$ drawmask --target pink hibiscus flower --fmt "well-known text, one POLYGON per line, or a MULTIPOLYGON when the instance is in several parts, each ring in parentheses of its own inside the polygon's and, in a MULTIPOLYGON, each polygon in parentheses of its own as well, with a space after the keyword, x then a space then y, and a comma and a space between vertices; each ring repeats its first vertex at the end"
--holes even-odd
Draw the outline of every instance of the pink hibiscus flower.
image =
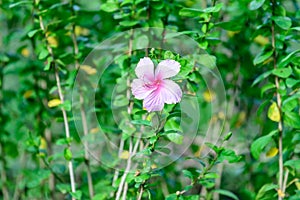
POLYGON ((171 104, 177 103, 181 100, 182 92, 178 84, 171 80, 166 79, 176 75, 180 70, 180 65, 177 61, 171 60, 164 60, 159 63, 154 71, 154 65, 150 58, 144 57, 139 61, 135 70, 138 79, 134 79, 131 85, 132 90, 132 94, 138 99, 143 99, 143 107, 147 109, 149 112, 154 111, 160 111, 164 108, 164 103, 171 104))

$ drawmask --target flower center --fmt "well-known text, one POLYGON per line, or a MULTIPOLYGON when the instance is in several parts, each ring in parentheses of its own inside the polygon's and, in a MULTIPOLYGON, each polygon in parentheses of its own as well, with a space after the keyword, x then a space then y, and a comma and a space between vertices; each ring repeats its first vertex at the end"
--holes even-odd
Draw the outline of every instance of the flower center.
POLYGON ((144 84, 144 86, 150 89, 155 89, 159 88, 161 84, 161 80, 154 80, 153 82, 149 82, 144 84))

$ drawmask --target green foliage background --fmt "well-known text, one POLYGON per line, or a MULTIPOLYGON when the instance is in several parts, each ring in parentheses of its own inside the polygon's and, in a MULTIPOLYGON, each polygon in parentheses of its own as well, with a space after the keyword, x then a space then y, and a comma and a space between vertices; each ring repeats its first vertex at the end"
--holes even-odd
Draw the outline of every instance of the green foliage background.
MULTIPOLYGON (((124 199, 287 199, 295 200, 300 198, 299 163, 300 119, 300 45, 299 41, 300 21, 299 0, 203 0, 199 1, 163 0, 86 1, 80 0, 44 0, 26 1, 0 0, 0 152, 1 188, 0 199, 116 199, 119 188, 123 188, 124 199), (144 125, 152 128, 152 133, 141 141, 152 144, 139 151, 145 154, 158 150, 157 141, 170 141, 180 146, 185 133, 180 133, 178 112, 180 112, 178 105, 168 105, 157 119, 152 115, 147 115, 139 101, 130 96, 121 96, 112 104, 118 108, 133 106, 130 114, 124 115, 124 125, 130 121, 131 125, 119 127, 112 121, 111 102, 111 92, 115 86, 120 87, 128 84, 121 81, 126 78, 130 81, 135 77, 134 68, 141 57, 148 56, 157 61, 169 58, 179 61, 182 67, 180 83, 185 94, 197 93, 199 105, 205 117, 200 120, 200 127, 210 123, 223 134, 216 144, 203 144, 195 142, 188 148, 193 157, 184 156, 165 168, 156 169, 151 162, 143 164, 138 172, 125 176, 125 189, 119 185, 125 173, 119 172, 116 177, 116 171, 95 161, 83 150, 80 138, 74 123, 75 118, 71 111, 71 94, 75 77, 79 69, 89 77, 95 73, 90 66, 80 66, 89 53, 101 42, 121 32, 148 27, 169 29, 193 38, 208 54, 201 58, 201 66, 216 68, 220 71, 226 90, 226 112, 209 113, 211 104, 215 97, 214 91, 208 92, 200 73, 201 69, 187 59, 168 51, 157 49, 147 49, 143 51, 135 51, 116 59, 108 74, 102 77, 96 93, 96 110, 99 121, 106 125, 100 130, 95 127, 88 127, 86 131, 87 135, 97 134, 101 131, 120 140, 124 139, 124 152, 129 151, 130 142, 136 142, 138 138, 132 138, 133 133, 143 132, 144 125), (76 189, 70 187, 70 163, 73 167, 76 189), (202 153, 211 150, 209 154, 202 153)), ((83 100, 78 107, 83 109, 90 100, 84 98, 88 88, 81 89, 83 100)), ((138 42, 147 42, 143 35, 138 42)), ((215 130, 211 130, 211 136, 219 133, 215 130)), ((112 163, 113 168, 119 163, 112 163)), ((201 132, 197 137, 201 140, 201 132)))

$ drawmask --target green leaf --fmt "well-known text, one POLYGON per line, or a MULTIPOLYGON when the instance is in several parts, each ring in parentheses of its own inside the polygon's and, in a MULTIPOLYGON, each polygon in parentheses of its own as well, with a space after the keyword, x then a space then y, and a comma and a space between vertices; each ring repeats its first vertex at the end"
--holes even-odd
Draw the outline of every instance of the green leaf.
POLYGON ((300 169, 300 159, 296 160, 289 160, 284 163, 284 166, 287 167, 288 167, 292 168, 296 170, 300 169))
POLYGON ((58 139, 55 143, 57 145, 68 145, 69 143, 69 141, 65 138, 60 138, 62 139, 58 139))
POLYGON ((223 162, 225 160, 226 160, 230 163, 232 163, 239 162, 241 158, 241 156, 236 155, 236 154, 233 150, 229 149, 223 149, 220 154, 218 160, 218 161, 223 162))
POLYGON ((191 179, 193 179, 194 176, 193 173, 187 170, 182 170, 182 174, 183 173, 185 177, 187 177, 191 179))
POLYGON ((232 132, 229 132, 224 138, 224 139, 222 140, 227 141, 231 138, 232 134, 232 132))
POLYGON ((205 13, 212 13, 219 12, 223 6, 223 3, 219 3, 215 5, 216 6, 206 8, 202 11, 205 13))
POLYGON ((265 100, 263 103, 262 102, 258 109, 257 112, 257 116, 260 116, 262 112, 267 105, 269 105, 270 101, 270 99, 265 100))
POLYGON ((199 17, 203 12, 202 10, 193 8, 183 8, 179 11, 179 15, 181 16, 188 17, 199 17))
POLYGON ((177 144, 182 144, 183 140, 183 136, 181 134, 177 133, 168 133, 167 136, 168 139, 173 142, 177 144))
POLYGON ((289 68, 277 68, 272 70, 272 74, 281 78, 287 78, 292 74, 292 70, 291 67, 287 67, 289 68))
POLYGON ((96 194, 92 199, 93 200, 104 200, 108 199, 108 194, 104 193, 98 193, 100 194, 96 194))
POLYGON ((82 191, 79 190, 75 192, 70 192, 71 196, 76 199, 81 199, 82 195, 82 191))
POLYGON ((166 51, 164 54, 164 59, 173 59, 174 61, 175 55, 170 51, 166 51))
POLYGON ((151 122, 147 120, 132 120, 131 123, 135 125, 139 125, 152 126, 151 122))
POLYGON ((300 115, 296 113, 292 112, 285 112, 284 115, 284 123, 285 125, 290 127, 299 129, 300 127, 300 115))
POLYGON ((253 62, 255 66, 256 65, 259 64, 265 61, 273 55, 273 50, 272 50, 265 52, 265 50, 262 51, 255 57, 253 62))
POLYGON ((39 29, 35 29, 37 30, 33 30, 27 33, 28 37, 31 38, 38 32, 42 30, 39 29))
POLYGON ((287 80, 286 78, 286 84, 288 88, 291 88, 297 84, 300 83, 300 80, 297 80, 292 78, 288 78, 287 80))
POLYGON ((69 148, 65 148, 64 151, 64 156, 67 161, 70 161, 72 158, 72 153, 70 149, 69 148))
POLYGON ((258 192, 258 194, 256 196, 255 200, 270 200, 274 199, 274 195, 276 192, 276 188, 277 190, 278 186, 274 184, 266 184, 262 186, 258 192))
POLYGON ((220 27, 225 30, 232 31, 239 31, 243 28, 243 24, 242 24, 243 22, 239 20, 234 20, 230 21, 222 22, 215 23, 216 28, 217 27, 220 27))
POLYGON ((266 72, 265 72, 257 77, 254 81, 252 85, 252 87, 261 81, 265 79, 271 74, 272 74, 272 71, 268 71, 266 72))
POLYGON ((271 89, 276 88, 276 85, 273 83, 268 83, 264 85, 263 85, 261 89, 261 95, 262 97, 264 93, 271 89))
POLYGON ((13 8, 20 5, 25 4, 32 4, 32 1, 20 1, 9 5, 9 8, 13 8))
POLYGON ((259 158, 259 156, 264 148, 268 144, 272 141, 272 136, 276 134, 277 132, 277 130, 275 130, 271 132, 267 135, 260 137, 253 142, 251 146, 251 152, 254 158, 257 159, 259 158))
POLYGON ((278 66, 280 68, 282 68, 288 65, 292 60, 299 51, 300 53, 300 49, 298 49, 294 51, 289 54, 279 61, 278 66))
POLYGON ((59 107, 63 108, 64 110, 69 111, 71 110, 71 102, 69 100, 65 100, 67 101, 64 101, 64 103, 59 105, 59 107))
POLYGON ((209 173, 205 174, 204 178, 207 179, 215 179, 220 177, 220 175, 218 173, 214 172, 207 172, 209 173))
POLYGON ((121 26, 128 27, 132 27, 138 24, 139 22, 139 21, 125 20, 127 21, 122 21, 119 23, 121 26))
POLYGON ((44 66, 44 71, 47 71, 51 69, 51 66, 53 59, 52 57, 48 57, 47 59, 47 63, 45 67, 44 66))
POLYGON ((69 191, 71 190, 70 185, 71 184, 58 184, 60 183, 56 184, 56 188, 63 194, 65 194, 69 191))
POLYGON ((198 64, 199 63, 201 65, 202 65, 210 69, 212 69, 216 67, 216 57, 212 55, 206 54, 201 54, 199 55, 195 58, 198 64))
POLYGON ((106 12, 113 12, 118 10, 119 8, 118 4, 112 2, 109 2, 102 4, 100 8, 102 10, 106 12))
POLYGON ((49 54, 49 52, 47 51, 48 50, 43 48, 39 54, 39 57, 37 57, 41 60, 45 59, 49 54))
POLYGON ((255 0, 251 1, 251 3, 249 5, 249 9, 251 10, 255 10, 259 8, 264 4, 265 0, 255 0))
POLYGON ((134 182, 141 183, 150 178, 150 175, 145 173, 146 174, 142 174, 138 176, 134 179, 136 181, 134 182))
POLYGON ((294 109, 297 106, 298 102, 299 98, 300 100, 300 93, 297 93, 285 99, 282 103, 282 110, 285 111, 290 111, 294 109), (292 109, 291 107, 292 105, 292 109))
POLYGON ((218 193, 224 196, 229 197, 235 200, 239 200, 239 199, 235 194, 230 191, 221 189, 217 189, 212 191, 214 193, 218 193))
MULTIPOLYGON (((133 43, 133 47, 137 49, 142 49, 147 48, 149 43, 149 39, 148 39, 147 35, 142 35, 134 39, 133 43)), ((126 84, 125 85, 126 87, 126 84)))
POLYGON ((129 101, 125 95, 118 95, 114 98, 113 102, 113 106, 116 107, 120 107, 127 106, 129 103, 129 101))
POLYGON ((171 194, 167 196, 165 200, 177 200, 178 199, 176 194, 171 194))
POLYGON ((219 3, 214 6, 203 9, 187 8, 183 8, 179 11, 179 15, 187 17, 198 17, 202 14, 205 13, 207 14, 212 13, 219 12, 223 6, 223 3, 219 3))
POLYGON ((300 31, 300 27, 292 27, 291 29, 293 30, 300 31))
POLYGON ((275 16, 277 17, 272 17, 272 18, 277 25, 281 28, 285 30, 287 30, 292 26, 292 22, 290 18, 289 17, 279 16, 275 16))

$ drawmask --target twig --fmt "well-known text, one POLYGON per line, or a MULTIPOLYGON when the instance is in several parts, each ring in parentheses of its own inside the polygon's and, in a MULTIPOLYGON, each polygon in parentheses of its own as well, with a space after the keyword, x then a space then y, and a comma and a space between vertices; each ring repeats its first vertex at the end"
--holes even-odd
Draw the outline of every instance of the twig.
MULTIPOLYGON (((128 174, 131 167, 131 159, 132 155, 129 153, 129 156, 127 162, 126 168, 120 182, 116 196, 116 200, 119 200, 122 192, 123 190, 123 188, 127 175, 128 174)), ((129 152, 133 152, 132 151, 133 146, 132 141, 132 136, 129 141, 129 152)))
POLYGON ((137 200, 141 200, 142 198, 143 191, 144 189, 144 185, 143 184, 141 185, 139 191, 140 189, 139 194, 137 200))
MULTIPOLYGON (((127 162, 127 166, 125 171, 121 179, 121 181, 119 184, 116 196, 116 199, 119 199, 121 194, 122 194, 124 183, 125 180, 129 170, 130 170, 131 166, 131 158, 133 155, 132 150, 132 136, 130 139, 130 143, 131 147, 129 147, 129 156, 127 162)), ((130 32, 130 37, 128 45, 128 51, 127 53, 129 58, 132 54, 133 36, 133 29, 131 29, 130 32)), ((128 76, 126 83, 127 84, 127 88, 126 95, 127 99, 130 99, 131 94, 130 87, 130 77, 128 76)), ((123 151, 125 142, 123 138, 120 139, 120 144, 118 153, 119 157, 123 151)), ((115 186, 115 183, 119 175, 119 169, 116 169, 115 173, 114 174, 113 181, 112 185, 115 186)), ((127 113, 130 115, 132 111, 133 104, 130 100, 127 109, 127 113)), ((123 192, 123 199, 125 195, 125 199, 128 187, 125 187, 124 190, 126 192, 123 192)))
POLYGON ((1 141, 0 144, 0 151, 2 159, 3 167, 3 169, 1 169, 1 178, 2 186, 3 200, 8 200, 10 199, 8 190, 7 185, 7 176, 5 167, 6 167, 5 155, 2 145, 1 141))
MULTIPOLYGON (((88 183, 89 195, 91 199, 93 198, 94 194, 93 182, 90 168, 90 164, 88 148, 88 144, 85 140, 84 145, 85 163, 87 171, 87 177, 88 183)), ((80 112, 82 120, 82 124, 84 136, 88 135, 88 128, 86 114, 84 108, 84 100, 83 95, 81 91, 79 91, 80 103, 80 112)), ((80 67, 80 66, 78 58, 79 51, 76 34, 75 31, 75 23, 73 23, 72 26, 72 31, 71 35, 73 44, 74 57, 75 61, 75 67, 78 71, 80 67)), ((74 0, 71 0, 70 3, 72 14, 72 16, 76 16, 73 8, 74 0)))
POLYGON ((287 187, 287 182, 289 174, 289 170, 287 169, 286 169, 284 177, 283 186, 282 190, 283 194, 284 194, 287 187))
MULTIPOLYGON (((279 79, 276 75, 275 77, 276 94, 277 100, 277 105, 280 112, 280 119, 278 123, 278 129, 279 135, 278 142, 279 156, 278 160, 279 164, 279 176, 278 180, 279 190, 281 190, 282 193, 283 191, 283 146, 283 124, 281 114, 281 108, 282 102, 281 97, 278 91, 280 86, 279 85, 279 79)), ((276 59, 276 54, 275 27, 275 23, 273 19, 272 21, 271 30, 272 34, 272 38, 273 58, 273 68, 275 69, 277 68, 276 59)), ((272 1, 272 15, 274 15, 275 11, 276 2, 273 0, 272 1)), ((278 195, 278 200, 281 200, 283 196, 279 195, 278 195)))
MULTIPOLYGON (((52 47, 49 44, 46 39, 46 46, 48 51, 50 55, 53 59, 53 64, 55 72, 55 76, 58 92, 60 100, 63 105, 64 101, 64 98, 60 81, 59 72, 55 62, 55 59, 52 47)), ((71 190, 72 192, 76 192, 75 179, 73 165, 71 160, 69 161, 68 162, 68 166, 70 178, 71 190)), ((62 106, 61 110, 63 117, 66 138, 69 139, 70 137, 70 132, 69 127, 67 113, 66 111, 62 106)), ((45 38, 47 38, 46 34, 46 30, 44 25, 42 16, 40 15, 38 15, 39 23, 40 27, 43 32, 45 38)), ((39 13, 38 4, 38 0, 34 0, 35 5, 37 8, 38 13, 39 13)), ((71 149, 70 145, 68 145, 68 148, 71 152, 71 149)), ((73 200, 75 200, 76 199, 72 197, 73 200)))

